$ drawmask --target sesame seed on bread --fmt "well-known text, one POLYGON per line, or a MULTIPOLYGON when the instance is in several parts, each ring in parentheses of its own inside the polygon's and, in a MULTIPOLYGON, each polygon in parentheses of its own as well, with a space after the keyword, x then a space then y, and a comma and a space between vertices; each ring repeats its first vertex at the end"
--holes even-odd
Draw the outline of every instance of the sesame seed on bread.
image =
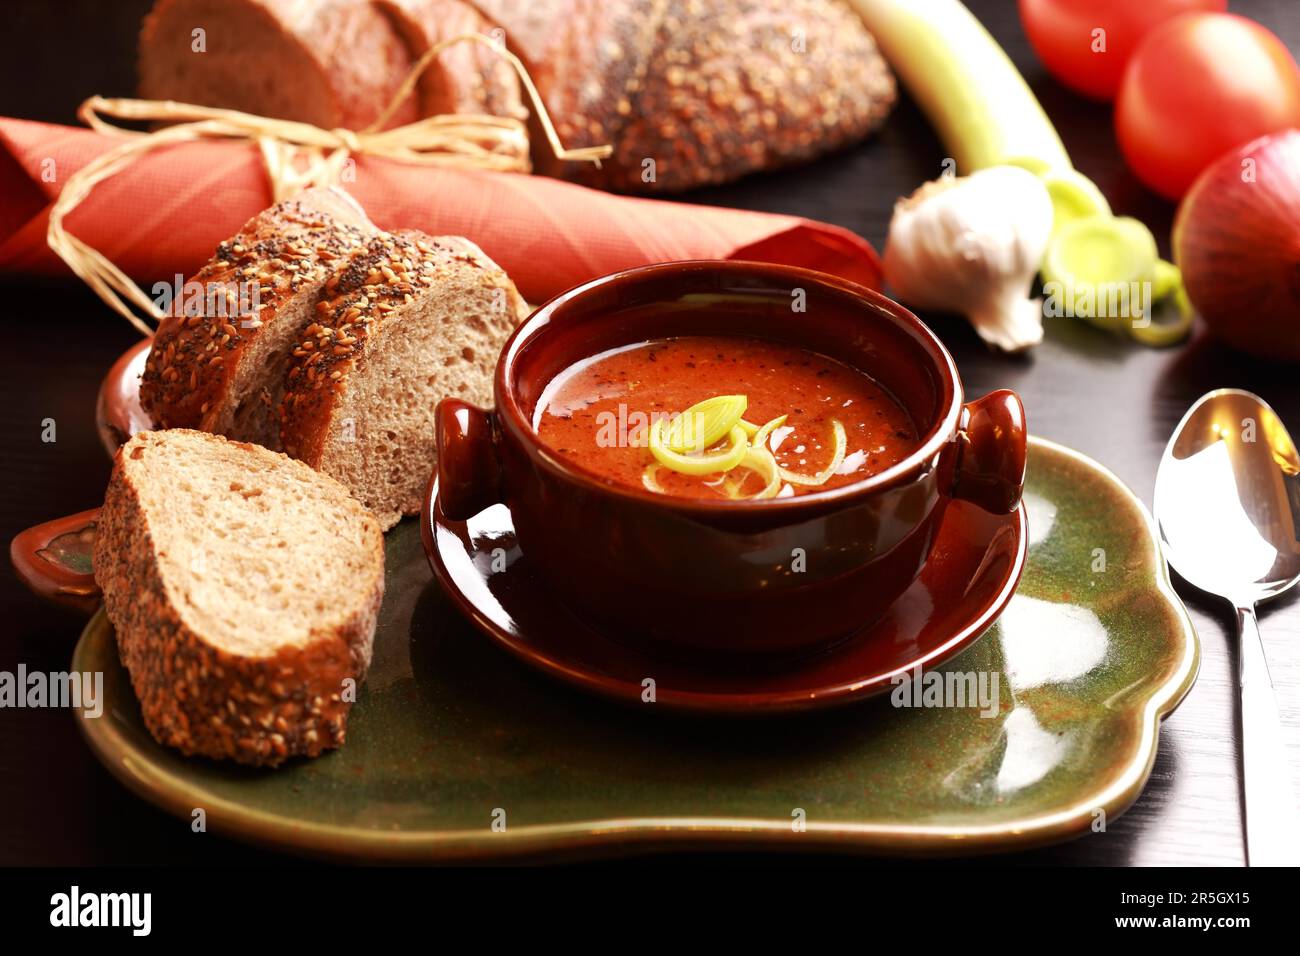
POLYGON ((159 328, 139 385, 142 406, 159 427, 189 427, 275 448, 279 446, 278 412, 287 353, 310 318, 329 274, 376 231, 359 205, 348 194, 337 188, 312 188, 251 218, 234 238, 220 244, 213 259, 185 284, 185 290, 159 328))
POLYGON ((376 519, 335 481, 282 454, 198 431, 176 429, 138 433, 119 449, 98 524, 93 557, 96 578, 147 727, 157 740, 184 753, 270 767, 296 755, 314 756, 342 744, 355 687, 365 676, 384 583, 383 537, 376 519))
POLYGON ((282 411, 282 444, 287 453, 336 478, 377 515, 385 530, 406 514, 417 514, 435 459, 434 409, 441 397, 455 396, 486 405, 492 402, 492 375, 500 349, 527 309, 509 277, 473 243, 459 237, 431 237, 415 232, 376 235, 326 282, 326 294, 289 361, 282 411))
MULTIPOLYGON (((860 140, 883 123, 897 97, 895 79, 857 14, 841 0, 746 0, 669 0, 645 56, 652 72, 627 99, 627 122, 619 128, 613 157, 599 168, 574 163, 568 174, 589 185, 629 192, 671 192, 730 181, 750 173, 802 162, 860 140), (653 178, 647 179, 646 159, 653 160, 653 178)), ((566 145, 586 145, 582 138, 566 145)))

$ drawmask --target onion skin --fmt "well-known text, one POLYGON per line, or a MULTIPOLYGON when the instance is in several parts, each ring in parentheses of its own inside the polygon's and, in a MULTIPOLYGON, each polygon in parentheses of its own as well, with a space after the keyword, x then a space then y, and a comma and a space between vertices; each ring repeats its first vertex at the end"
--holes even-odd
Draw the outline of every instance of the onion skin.
POLYGON ((1234 348, 1262 359, 1300 362, 1300 129, 1270 134, 1237 148, 1212 163, 1197 179, 1178 209, 1173 231, 1173 250, 1188 296, 1215 336, 1234 348), (1248 159, 1253 161, 1253 183, 1244 179, 1248 159))

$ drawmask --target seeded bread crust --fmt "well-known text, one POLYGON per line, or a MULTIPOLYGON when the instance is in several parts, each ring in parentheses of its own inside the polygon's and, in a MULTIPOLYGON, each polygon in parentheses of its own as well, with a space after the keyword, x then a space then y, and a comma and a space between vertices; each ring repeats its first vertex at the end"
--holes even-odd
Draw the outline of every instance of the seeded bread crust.
MULTIPOLYGON (((142 98, 173 99, 308 122, 326 129, 338 127, 360 130, 371 124, 391 100, 413 64, 410 52, 388 19, 368 0, 159 0, 143 21, 139 46, 139 87, 142 98), (194 51, 192 31, 203 28, 205 51, 194 51)), ((418 106, 412 97, 399 108, 387 126, 404 125, 418 118, 418 106)))
POLYGON ((854 12, 838 0, 671 0, 657 28, 649 60, 653 75, 630 97, 628 122, 617 132, 614 156, 599 169, 589 164, 570 164, 573 173, 587 184, 626 192, 675 191, 731 181, 749 173, 802 162, 860 140, 882 124, 897 98, 896 84, 873 39, 854 12), (654 180, 646 181, 644 163, 654 160, 654 180))
MULTIPOLYGON (((384 334, 389 315, 414 304, 417 298, 435 291, 452 276, 487 290, 498 290, 505 297, 500 314, 474 317, 473 321, 493 330, 495 350, 477 353, 472 359, 481 374, 473 377, 484 383, 460 393, 466 400, 490 405, 490 371, 495 365, 500 347, 511 330, 527 313, 527 307, 509 277, 473 243, 461 237, 430 237, 416 231, 378 235, 327 281, 326 296, 317 306, 317 320, 305 329, 304 338, 290 360, 281 415, 283 447, 287 453, 315 468, 323 467, 327 446, 340 430, 338 409, 355 370, 364 368, 372 344, 384 334)), ((386 530, 403 515, 418 511, 419 501, 374 502, 362 500, 375 511, 386 530)), ((427 400, 431 409, 443 395, 430 390, 427 400)), ((426 443, 433 447, 433 434, 426 443)))
POLYGON ((226 315, 198 314, 186 316, 183 300, 174 303, 171 315, 160 324, 141 379, 139 399, 158 428, 187 427, 275 446, 278 436, 274 428, 243 434, 235 421, 239 402, 255 380, 266 393, 252 400, 266 402, 266 417, 274 418, 282 387, 278 369, 263 356, 256 367, 243 368, 243 359, 267 328, 279 320, 286 306, 301 295, 318 296, 328 275, 376 231, 359 205, 346 193, 333 187, 310 189, 253 217, 236 236, 218 246, 214 257, 186 285, 197 282, 203 290, 224 286, 229 297, 245 282, 258 298, 257 318, 236 316, 238 302, 229 304, 226 315))
MULTIPOLYGON (((213 646, 185 623, 165 580, 153 534, 136 486, 124 470, 124 459, 177 432, 141 432, 119 449, 97 527, 93 558, 96 578, 103 592, 106 613, 115 630, 121 659, 129 672, 146 726, 157 740, 184 753, 272 767, 295 755, 313 757, 344 742, 350 703, 342 692, 347 677, 361 683, 370 663, 372 638, 383 593, 383 538, 374 517, 348 498, 345 489, 330 481, 369 529, 373 544, 373 572, 369 581, 337 582, 338 586, 366 589, 370 592, 342 629, 318 636, 306 646, 283 648, 269 656, 256 658, 234 655, 213 646)), ((304 468, 285 456, 245 443, 232 443, 252 454, 280 460, 283 468, 304 468)), ((204 435, 208 441, 225 442, 225 438, 204 435)))
POLYGON ((577 180, 587 185, 629 192, 670 192, 732 180, 751 172, 804 161, 863 138, 881 124, 897 98, 893 76, 861 21, 842 0, 562 0, 473 0, 476 6, 506 30, 507 42, 527 65, 566 147, 613 144, 614 156, 601 165, 556 162, 545 140, 534 131, 534 163, 539 171, 577 180), (654 161, 652 178, 645 161, 654 161))
MULTIPOLYGON (((655 80, 647 75, 656 68, 651 58, 657 27, 668 10, 669 0, 471 0, 490 21, 504 29, 507 47, 521 59, 543 98, 561 141, 569 148, 618 143, 623 128, 634 114, 637 92, 655 80)), ((557 159, 535 119, 530 125, 534 166, 542 174, 581 179, 590 175, 588 163, 566 163, 557 159)))
MULTIPOLYGON (((527 119, 528 112, 523 103, 519 79, 513 68, 494 51, 481 44, 462 42, 448 47, 422 72, 419 84, 421 115, 482 114, 527 119)), ((495 26, 464 0, 377 0, 377 6, 392 22, 409 49, 414 62, 437 43, 470 33, 491 34, 495 26)))

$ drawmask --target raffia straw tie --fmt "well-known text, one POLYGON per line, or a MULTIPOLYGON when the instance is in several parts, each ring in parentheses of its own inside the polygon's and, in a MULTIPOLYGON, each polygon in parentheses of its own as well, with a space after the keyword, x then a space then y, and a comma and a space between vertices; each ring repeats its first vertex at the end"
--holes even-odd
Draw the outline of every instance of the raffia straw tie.
POLYGON ((81 105, 77 116, 94 131, 124 138, 124 142, 91 161, 68 180, 50 211, 47 240, 52 250, 108 304, 147 337, 154 330, 132 310, 128 302, 157 322, 166 316, 163 310, 105 256, 67 231, 63 221, 99 183, 121 171, 144 154, 167 146, 206 138, 256 143, 260 151, 276 203, 312 186, 338 183, 350 156, 365 155, 412 163, 528 173, 530 169, 528 128, 517 118, 474 114, 435 115, 392 129, 382 128, 413 93, 422 71, 447 47, 464 42, 483 43, 513 66, 531 102, 538 121, 555 155, 561 160, 599 163, 613 152, 609 145, 569 149, 563 146, 540 95, 522 62, 493 38, 469 32, 436 44, 414 65, 390 102, 374 123, 360 131, 341 128, 327 130, 308 124, 234 111, 167 101, 91 97, 81 105), (103 117, 124 121, 164 122, 172 124, 146 133, 114 125, 103 117))

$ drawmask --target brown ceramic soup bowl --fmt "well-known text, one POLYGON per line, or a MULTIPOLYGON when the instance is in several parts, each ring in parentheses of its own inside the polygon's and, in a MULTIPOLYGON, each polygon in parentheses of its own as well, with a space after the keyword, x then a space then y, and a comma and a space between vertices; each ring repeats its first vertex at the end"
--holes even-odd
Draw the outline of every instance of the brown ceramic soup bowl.
POLYGON ((695 261, 655 265, 603 277, 568 291, 545 304, 518 328, 504 349, 495 372, 495 411, 485 411, 452 398, 439 403, 437 506, 448 519, 468 519, 490 505, 504 502, 510 508, 521 553, 561 602, 614 637, 675 652, 799 654, 845 639, 876 619, 918 577, 948 502, 959 497, 997 514, 1017 508, 1025 475, 1026 433, 1022 404, 1014 393, 1000 390, 966 404, 954 361, 935 335, 911 313, 880 294, 818 272, 753 262, 695 261), (760 338, 822 353, 863 371, 890 392, 912 416, 920 441, 902 461, 857 483, 793 497, 758 500, 711 500, 669 496, 609 480, 544 446, 532 425, 537 404, 548 383, 575 363, 618 347, 654 339, 698 334, 760 338))

